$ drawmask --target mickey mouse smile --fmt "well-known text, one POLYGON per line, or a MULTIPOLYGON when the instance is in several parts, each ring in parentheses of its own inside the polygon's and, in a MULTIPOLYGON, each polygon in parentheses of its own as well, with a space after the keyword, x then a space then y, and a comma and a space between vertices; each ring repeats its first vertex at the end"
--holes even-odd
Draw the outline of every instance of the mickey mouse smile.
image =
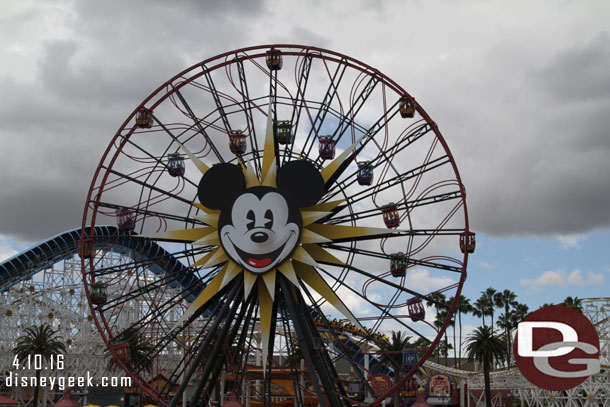
POLYGON ((219 224, 219 229, 222 246, 229 257, 249 271, 259 274, 265 273, 285 261, 295 249, 300 236, 301 226, 300 212, 295 208, 291 208, 285 197, 276 189, 270 187, 258 186, 246 190, 236 198, 232 205, 222 212, 219 224))
MULTIPOLYGON (((262 254, 256 254, 248 253, 242 250, 238 247, 233 244, 235 250, 242 261, 243 266, 246 264, 252 267, 259 269, 269 266, 273 261, 279 257, 286 246, 285 242, 281 247, 274 251, 270 253, 262 254)), ((258 232, 252 235, 252 239, 257 238, 263 235, 257 235, 257 233, 265 233, 263 232, 258 232)), ((229 237, 226 238, 230 241, 229 237)))

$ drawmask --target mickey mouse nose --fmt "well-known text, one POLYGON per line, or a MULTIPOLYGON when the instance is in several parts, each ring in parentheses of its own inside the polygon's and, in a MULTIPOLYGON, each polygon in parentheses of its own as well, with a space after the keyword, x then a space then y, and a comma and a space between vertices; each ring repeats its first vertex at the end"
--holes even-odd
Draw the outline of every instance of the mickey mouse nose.
POLYGON ((261 243, 266 241, 269 237, 267 233, 263 232, 256 232, 251 236, 251 240, 255 242, 256 243, 261 243))

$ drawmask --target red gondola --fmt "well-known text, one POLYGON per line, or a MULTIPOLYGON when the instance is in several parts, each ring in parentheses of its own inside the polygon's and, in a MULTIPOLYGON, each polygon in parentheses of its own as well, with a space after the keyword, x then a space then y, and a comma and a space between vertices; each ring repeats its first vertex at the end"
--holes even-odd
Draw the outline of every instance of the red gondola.
POLYGON ((400 220, 397 205, 393 203, 386 204, 381 209, 384 222, 387 228, 397 228, 400 224, 400 220))
POLYGON ((469 253, 474 253, 476 246, 475 232, 462 232, 464 233, 460 234, 460 239, 459 243, 461 252, 464 253, 468 252, 469 253))
POLYGON ((111 346, 117 357, 122 363, 130 363, 131 361, 131 351, 130 344, 127 342, 123 342, 112 345, 111 346))
POLYGON ((185 168, 184 161, 183 157, 177 153, 173 153, 168 155, 168 164, 167 162, 168 173, 173 177, 183 176, 185 172, 185 168))
POLYGON ((129 209, 121 209, 116 212, 117 224, 120 231, 132 231, 135 227, 135 222, 133 214, 129 209))
POLYGON ((272 70, 280 70, 282 67, 283 63, 282 54, 280 50, 277 50, 272 48, 271 50, 266 52, 266 63, 269 69, 272 70))
POLYGON ((104 305, 107 301, 107 295, 106 291, 107 285, 103 283, 92 283, 90 286, 90 298, 92 303, 96 305, 104 305))
POLYGON ((415 110, 415 106, 413 101, 409 96, 405 95, 403 96, 402 96, 399 102, 399 111, 402 118, 413 118, 414 116, 415 110))
POLYGON ((93 258, 95 253, 93 244, 94 242, 92 238, 86 238, 79 240, 78 251, 78 253, 81 258, 93 258))
POLYGON ((335 145, 336 141, 332 139, 332 136, 319 136, 319 156, 323 159, 333 159, 335 156, 335 145))
POLYGON ((230 131, 229 138, 229 144, 230 150, 233 154, 240 155, 245 153, 247 148, 246 135, 240 130, 230 131))
POLYGON ((277 125, 277 137, 278 143, 283 145, 292 144, 294 137, 292 133, 292 127, 290 121, 280 121, 277 125))
POLYGON ((373 167, 370 161, 365 161, 358 164, 357 182, 361 185, 371 185, 373 181, 373 167))
POLYGON ((401 277, 405 276, 406 272, 406 261, 405 256, 402 252, 398 252, 390 255, 390 269, 392 276, 397 277, 401 277))
POLYGON ((418 297, 414 297, 407 301, 407 306, 409 315, 412 321, 422 321, 425 317, 425 309, 423 305, 422 299, 418 297))
POLYGON ((140 128, 151 128, 153 124, 153 119, 151 110, 144 108, 142 108, 137 112, 136 117, 136 126, 140 128))

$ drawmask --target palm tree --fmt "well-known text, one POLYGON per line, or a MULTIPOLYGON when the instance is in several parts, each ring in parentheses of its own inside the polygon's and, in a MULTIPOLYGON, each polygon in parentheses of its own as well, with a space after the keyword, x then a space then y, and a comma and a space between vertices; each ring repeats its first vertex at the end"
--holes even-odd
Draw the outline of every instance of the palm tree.
POLYGON ((488 287, 488 288, 481 292, 482 296, 486 297, 488 305, 488 313, 491 317, 491 322, 490 324, 493 328, 494 324, 494 316, 495 308, 496 306, 494 301, 494 297, 497 292, 493 287, 488 287))
POLYGON ((490 366, 493 360, 504 361, 506 357, 506 352, 505 345, 501 339, 494 334, 493 326, 483 326, 476 329, 468 338, 466 344, 466 351, 470 360, 476 359, 482 362, 483 366, 486 407, 492 407, 491 399, 490 376, 489 377, 490 366))
POLYGON ((517 304, 516 300, 517 296, 515 293, 507 289, 504 290, 504 291, 496 293, 494 296, 494 302, 495 306, 500 308, 504 308, 504 314, 499 317, 498 321, 498 325, 504 328, 505 335, 507 343, 507 354, 511 353, 510 352, 511 346, 511 337, 510 332, 512 329, 510 322, 510 308, 517 304), (501 324, 500 318, 504 319, 501 324))
POLYGON ((485 316, 489 314, 489 310, 490 306, 487 297, 482 296, 476 300, 473 305, 472 311, 473 315, 477 317, 481 317, 482 319, 483 326, 488 326, 485 322, 485 316))
MULTIPOLYGON (((380 342, 380 361, 388 367, 393 369, 394 373, 393 382, 394 386, 399 382, 403 368, 402 352, 413 345, 410 343, 411 337, 399 331, 392 331, 391 337, 388 341, 387 339, 380 342)), ((400 407, 400 403, 399 392, 395 392, 393 396, 393 403, 394 407, 400 407)))
POLYGON ((573 297, 569 296, 565 298, 565 299, 560 305, 566 306, 577 310, 581 312, 582 313, 583 312, 582 299, 577 298, 579 297, 573 297))
POLYGON ((459 356, 460 364, 461 366, 462 350, 462 313, 467 314, 472 311, 472 307, 470 304, 470 300, 466 297, 464 295, 460 295, 457 306, 456 310, 458 314, 459 326, 459 356))
MULTIPOLYGON (((54 330, 47 324, 30 327, 25 330, 23 335, 18 338, 13 353, 20 360, 25 360, 29 357, 33 359, 37 355, 41 355, 43 363, 48 361, 52 358, 65 353, 65 345, 62 338, 57 335, 58 331, 54 330)), ((40 386, 41 369, 36 369, 36 383, 34 395, 34 407, 38 407, 38 402, 40 386)))
MULTIPOLYGON (((148 340, 144 338, 142 334, 135 327, 131 327, 124 330, 115 337, 114 342, 118 343, 123 342, 127 342, 129 345, 129 351, 131 358, 130 365, 138 371, 151 373, 152 369, 152 359, 150 353, 152 351, 153 347, 148 340)), ((106 350, 107 368, 111 371, 115 371, 119 369, 118 365, 115 361, 109 349, 106 350)))
MULTIPOLYGON (((150 354, 153 348, 153 347, 148 340, 144 338, 137 328, 132 326, 119 333, 114 339, 115 343, 126 342, 129 344, 129 351, 131 359, 130 365, 138 371, 150 373, 152 370, 152 358, 150 354)), ((119 370, 119 366, 116 362, 110 350, 111 349, 106 349, 105 356, 107 360, 107 369, 110 371, 115 371, 119 370)), ((130 402, 131 394, 125 394, 125 405, 130 407, 130 402)))

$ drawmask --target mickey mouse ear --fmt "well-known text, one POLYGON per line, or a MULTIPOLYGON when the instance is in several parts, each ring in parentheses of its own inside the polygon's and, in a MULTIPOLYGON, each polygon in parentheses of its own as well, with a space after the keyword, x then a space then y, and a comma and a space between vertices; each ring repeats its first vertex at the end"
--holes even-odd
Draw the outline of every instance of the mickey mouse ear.
POLYGON ((198 196, 200 203, 211 209, 222 209, 230 204, 242 193, 245 188, 245 179, 242 170, 238 165, 226 163, 222 163, 213 166, 204 174, 200 181, 198 188, 198 196))
POLYGON ((276 180, 278 188, 291 203, 298 207, 303 207, 315 205, 324 194, 326 190, 323 178, 317 169, 312 163, 302 160, 293 161, 283 165, 278 171, 276 180))

